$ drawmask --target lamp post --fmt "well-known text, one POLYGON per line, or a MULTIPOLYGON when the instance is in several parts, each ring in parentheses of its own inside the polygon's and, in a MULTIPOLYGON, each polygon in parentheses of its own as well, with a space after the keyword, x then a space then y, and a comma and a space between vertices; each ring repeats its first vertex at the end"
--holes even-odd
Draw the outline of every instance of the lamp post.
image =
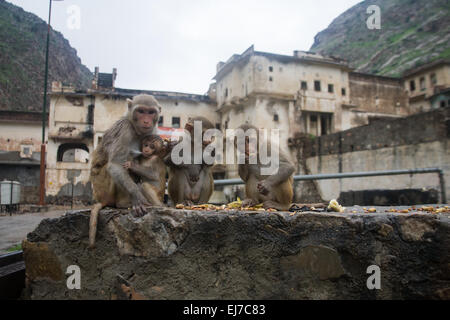
POLYGON ((44 85, 44 95, 42 113, 42 142, 41 147, 40 170, 40 196, 39 205, 45 205, 45 165, 46 167, 45 158, 46 149, 45 138, 46 113, 47 96, 48 74, 48 65, 49 47, 50 33, 51 29, 50 25, 51 19, 51 15, 52 1, 64 1, 62 0, 49 0, 49 11, 48 26, 46 46, 45 68, 44 85))

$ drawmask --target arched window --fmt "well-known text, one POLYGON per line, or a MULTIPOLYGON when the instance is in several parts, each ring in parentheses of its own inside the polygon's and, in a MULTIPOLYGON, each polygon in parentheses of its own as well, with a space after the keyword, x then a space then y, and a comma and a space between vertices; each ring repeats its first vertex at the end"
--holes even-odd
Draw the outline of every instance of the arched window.
POLYGON ((59 146, 57 153, 57 162, 76 162, 87 163, 89 160, 89 149, 85 144, 81 143, 66 143, 59 146))

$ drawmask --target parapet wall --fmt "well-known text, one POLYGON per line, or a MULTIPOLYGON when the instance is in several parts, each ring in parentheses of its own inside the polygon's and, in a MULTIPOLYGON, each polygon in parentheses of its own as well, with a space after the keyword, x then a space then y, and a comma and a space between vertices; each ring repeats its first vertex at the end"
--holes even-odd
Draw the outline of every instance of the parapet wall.
POLYGON ((96 247, 93 251, 88 249, 89 210, 68 213, 61 218, 43 220, 36 230, 28 235, 23 244, 27 281, 23 297, 29 299, 450 299, 450 261, 449 216, 444 214, 413 212, 405 214, 387 213, 380 209, 378 213, 305 213, 245 211, 200 211, 153 208, 144 218, 134 219, 127 211, 105 210, 100 212, 96 247), (67 280, 72 271, 66 274, 69 266, 80 267, 80 289, 68 289, 67 280), (366 282, 373 272, 367 273, 368 266, 380 267, 380 289, 369 289, 366 282))
MULTIPOLYGON (((369 125, 359 127, 329 135, 323 136, 307 141, 304 147, 304 154, 308 169, 311 174, 410 169, 429 167, 437 167, 443 169, 446 183, 446 198, 449 199, 450 193, 450 109, 449 107, 394 120, 381 120, 369 125)), ((328 200, 339 197, 342 192, 362 190, 411 189, 440 189, 438 174, 420 174, 422 175, 389 176, 351 179, 321 180, 316 184, 322 199, 328 200)))

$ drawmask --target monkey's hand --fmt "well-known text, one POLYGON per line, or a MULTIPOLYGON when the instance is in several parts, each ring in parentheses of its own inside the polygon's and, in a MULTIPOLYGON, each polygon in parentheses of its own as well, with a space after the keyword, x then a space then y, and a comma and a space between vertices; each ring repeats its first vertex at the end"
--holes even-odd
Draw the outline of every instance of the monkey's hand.
POLYGON ((263 181, 258 182, 257 187, 258 192, 262 194, 263 195, 267 195, 269 192, 270 187, 267 182, 268 181, 263 180, 263 181))
POLYGON ((127 161, 123 164, 123 168, 128 169, 130 169, 133 165, 131 161, 127 161))
POLYGON ((143 196, 141 192, 138 192, 138 193, 134 195, 132 199, 133 215, 136 217, 141 217, 145 215, 147 211, 146 210, 145 206, 149 206, 150 205, 144 195, 143 196))
POLYGON ((257 202, 250 198, 243 200, 241 206, 244 207, 251 207, 256 205, 257 203, 257 202))

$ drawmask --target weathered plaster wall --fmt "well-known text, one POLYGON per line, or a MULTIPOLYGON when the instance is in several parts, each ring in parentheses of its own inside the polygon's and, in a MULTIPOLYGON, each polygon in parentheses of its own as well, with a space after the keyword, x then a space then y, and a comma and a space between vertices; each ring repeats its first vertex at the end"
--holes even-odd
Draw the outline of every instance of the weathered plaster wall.
POLYGON ((28 123, 14 122, 2 122, 0 119, 0 151, 21 151, 21 145, 25 144, 31 146, 33 152, 40 152, 40 148, 42 141, 42 124, 38 122, 36 123, 26 122, 28 123))
MULTIPOLYGON (((402 119, 381 121, 365 126, 352 129, 331 135, 319 137, 308 143, 305 150, 306 162, 311 173, 332 173, 362 171, 371 171, 409 169, 429 167, 443 168, 445 180, 450 182, 450 121, 450 107, 412 116, 402 119)), ((317 180, 321 197, 326 200, 337 198, 342 191, 357 190, 386 189, 425 188, 433 188, 439 190, 439 182, 437 174, 422 174, 411 176, 391 176, 358 178, 334 180, 317 180)), ((446 182, 446 198, 450 197, 450 184, 446 182)))
POLYGON ((356 73, 350 73, 349 80, 351 92, 350 100, 350 104, 357 106, 357 110, 362 110, 373 113, 397 115, 405 116, 409 114, 408 105, 408 97, 404 88, 401 80, 356 73))

